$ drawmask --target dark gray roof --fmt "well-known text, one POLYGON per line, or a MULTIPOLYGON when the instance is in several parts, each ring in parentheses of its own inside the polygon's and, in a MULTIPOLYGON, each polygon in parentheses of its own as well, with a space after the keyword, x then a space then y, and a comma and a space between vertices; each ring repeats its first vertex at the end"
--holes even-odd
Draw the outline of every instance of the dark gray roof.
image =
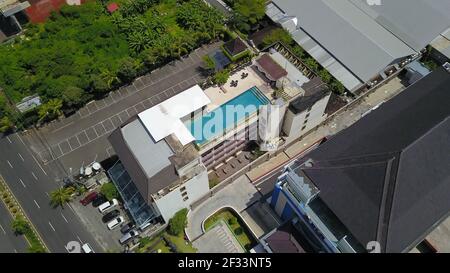
POLYGON ((407 251, 424 238, 429 231, 442 220, 446 218, 450 210, 450 76, 443 68, 439 68, 369 114, 352 126, 334 136, 309 155, 314 161, 313 167, 302 169, 320 190, 320 197, 363 246, 369 241, 379 241, 386 252, 398 252, 407 251))
POLYGON ((306 110, 313 105, 318 101, 330 94, 327 86, 321 81, 319 77, 317 77, 302 85, 302 89, 305 89, 305 94, 295 99, 290 103, 289 108, 294 114, 300 113, 306 110))
POLYGON ((138 189, 147 202, 152 194, 154 194, 175 182, 178 178, 173 165, 169 159, 174 153, 164 140, 155 143, 139 119, 135 119, 117 129, 110 135, 109 140, 113 148, 138 189))

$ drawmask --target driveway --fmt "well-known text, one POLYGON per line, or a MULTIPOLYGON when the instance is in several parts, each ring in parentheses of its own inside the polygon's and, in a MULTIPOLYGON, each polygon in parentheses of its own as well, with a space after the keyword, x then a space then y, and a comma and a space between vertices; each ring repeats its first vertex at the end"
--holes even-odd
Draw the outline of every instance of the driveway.
POLYGON ((261 194, 257 190, 251 183, 247 176, 243 175, 207 200, 203 202, 200 206, 189 212, 188 217, 188 225, 186 229, 186 234, 191 241, 194 241, 204 234, 202 227, 203 221, 220 209, 224 207, 230 207, 240 213, 252 204, 256 202, 261 198, 261 194))

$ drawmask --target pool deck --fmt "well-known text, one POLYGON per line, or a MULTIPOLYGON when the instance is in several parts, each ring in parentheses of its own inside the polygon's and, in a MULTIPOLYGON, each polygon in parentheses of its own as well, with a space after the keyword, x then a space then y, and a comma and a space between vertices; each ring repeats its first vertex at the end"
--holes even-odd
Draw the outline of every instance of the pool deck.
POLYGON ((211 99, 211 103, 207 105, 207 111, 212 111, 223 104, 232 99, 236 97, 249 89, 255 86, 259 88, 266 96, 270 100, 270 95, 273 90, 260 76, 256 74, 251 67, 246 67, 233 75, 232 74, 226 84, 221 87, 214 86, 204 90, 205 94, 211 99), (238 80, 238 84, 237 87, 231 87, 230 84, 233 80, 238 80), (241 79, 241 73, 246 73, 250 74, 244 79, 241 79))

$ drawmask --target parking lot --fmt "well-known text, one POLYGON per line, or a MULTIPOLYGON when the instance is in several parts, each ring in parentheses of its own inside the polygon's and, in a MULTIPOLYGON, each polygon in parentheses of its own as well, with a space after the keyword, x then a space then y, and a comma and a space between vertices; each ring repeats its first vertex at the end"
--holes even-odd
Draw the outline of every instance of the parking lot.
POLYGON ((193 246, 198 249, 198 253, 243 253, 245 252, 236 239, 233 235, 231 231, 223 221, 221 221, 214 227, 199 238, 193 242, 193 246))
POLYGON ((157 104, 202 81, 204 77, 201 72, 202 57, 220 48, 220 42, 196 50, 186 57, 165 66, 135 80, 131 85, 122 87, 100 100, 91 102, 71 116, 51 123, 35 131, 29 131, 24 135, 24 139, 35 154, 38 160, 45 165, 51 165, 55 161, 59 161, 65 171, 72 169, 77 171, 81 166, 86 165, 94 161, 100 161, 111 156, 113 151, 107 140, 107 136, 116 128, 137 114, 157 104))
MULTIPOLYGON (((74 200, 70 205, 80 218, 83 223, 86 227, 89 232, 93 235, 96 240, 102 247, 106 252, 121 252, 125 249, 119 242, 119 240, 123 235, 120 230, 120 226, 119 226, 112 230, 107 229, 107 223, 102 223, 102 218, 106 213, 118 209, 120 212, 120 216, 124 217, 125 221, 124 224, 128 223, 129 221, 128 215, 121 205, 121 204, 109 210, 103 214, 99 213, 98 207, 94 207, 91 203, 85 206, 84 206, 79 202, 82 198, 81 197, 74 200)), ((94 190, 98 192, 98 188, 94 190)))

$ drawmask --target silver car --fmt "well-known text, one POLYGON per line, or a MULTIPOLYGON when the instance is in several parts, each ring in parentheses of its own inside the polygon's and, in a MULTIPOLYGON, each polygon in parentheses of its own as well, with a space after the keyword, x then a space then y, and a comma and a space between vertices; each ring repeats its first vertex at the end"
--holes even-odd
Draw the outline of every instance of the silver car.
POLYGON ((130 231, 122 236, 122 239, 121 237, 119 241, 122 245, 123 244, 127 243, 130 239, 137 237, 139 234, 139 232, 133 229, 133 230, 130 231))

